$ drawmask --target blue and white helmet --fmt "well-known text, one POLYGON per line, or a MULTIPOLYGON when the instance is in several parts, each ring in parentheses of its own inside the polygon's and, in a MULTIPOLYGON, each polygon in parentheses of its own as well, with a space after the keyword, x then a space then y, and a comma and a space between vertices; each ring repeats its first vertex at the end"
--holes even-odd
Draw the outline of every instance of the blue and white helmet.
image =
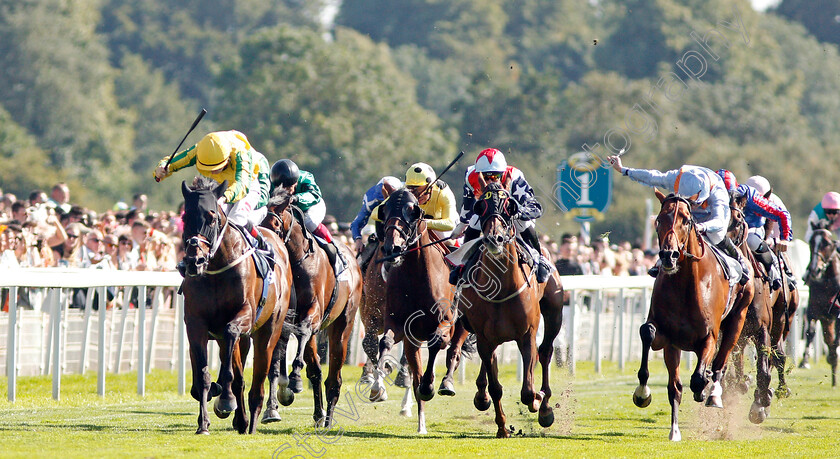
POLYGON ((686 170, 678 177, 675 186, 675 194, 684 198, 689 198, 697 194, 699 197, 694 201, 698 203, 703 202, 710 196, 710 185, 705 175, 701 173, 690 170, 686 170))

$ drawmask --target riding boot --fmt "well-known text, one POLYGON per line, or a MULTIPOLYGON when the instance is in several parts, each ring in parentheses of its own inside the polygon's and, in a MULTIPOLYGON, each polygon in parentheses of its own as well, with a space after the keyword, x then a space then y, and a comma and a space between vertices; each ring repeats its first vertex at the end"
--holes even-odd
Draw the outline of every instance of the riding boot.
POLYGON ((264 252, 267 256, 271 256, 271 250, 266 239, 262 235, 260 231, 255 227, 251 221, 247 221, 245 225, 246 231, 255 239, 253 247, 260 251, 264 252))
POLYGON ((330 265, 334 270, 336 265, 336 259, 338 254, 337 249, 333 243, 327 243, 321 244, 319 240, 319 246, 324 250, 327 255, 330 265))
POLYGON ((749 280, 749 269, 743 256, 729 237, 725 236, 721 242, 716 246, 720 249, 739 262, 742 270, 741 277, 739 281, 740 285, 745 285, 749 280))
POLYGON ((761 262, 770 278, 771 290, 772 291, 778 290, 782 285, 781 276, 777 267, 777 262, 773 253, 769 248, 766 243, 762 241, 755 251, 756 258, 761 262))
POLYGON ((656 263, 647 271, 648 275, 655 278, 659 276, 658 275, 660 270, 661 263, 661 259, 657 259, 656 263))
POLYGON ((184 260, 182 259, 176 264, 176 268, 179 273, 182 277, 186 277, 186 264, 184 260))
POLYGON ((366 271, 367 267, 374 255, 376 250, 378 241, 375 235, 371 235, 359 256, 360 263, 362 272, 366 271))
POLYGON ((462 274, 464 267, 462 266, 455 266, 450 272, 448 281, 450 285, 456 286, 462 274))
POLYGON ((542 254, 539 240, 535 228, 530 227, 522 231, 521 235, 526 242, 537 251, 538 255, 537 264, 537 282, 542 283, 546 282, 551 272, 552 266, 545 258, 542 254))

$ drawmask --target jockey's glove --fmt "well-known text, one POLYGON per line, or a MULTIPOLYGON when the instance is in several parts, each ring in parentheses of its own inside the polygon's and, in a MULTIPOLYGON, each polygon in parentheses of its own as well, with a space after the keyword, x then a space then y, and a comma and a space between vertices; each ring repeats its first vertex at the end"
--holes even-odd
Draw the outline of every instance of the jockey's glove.
POLYGON ((454 228, 450 236, 451 239, 456 239, 462 236, 466 230, 468 226, 468 225, 462 222, 459 222, 454 228))
POLYGON ((704 223, 696 223, 695 226, 698 232, 703 233, 708 229, 704 223))

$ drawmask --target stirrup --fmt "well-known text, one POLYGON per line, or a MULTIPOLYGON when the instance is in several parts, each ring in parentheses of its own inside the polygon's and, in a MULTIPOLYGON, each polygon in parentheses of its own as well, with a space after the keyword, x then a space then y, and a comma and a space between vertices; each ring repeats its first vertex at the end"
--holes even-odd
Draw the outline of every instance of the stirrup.
POLYGON ((463 272, 463 267, 461 266, 457 266, 450 271, 449 278, 449 284, 456 286, 461 276, 462 270, 463 272))

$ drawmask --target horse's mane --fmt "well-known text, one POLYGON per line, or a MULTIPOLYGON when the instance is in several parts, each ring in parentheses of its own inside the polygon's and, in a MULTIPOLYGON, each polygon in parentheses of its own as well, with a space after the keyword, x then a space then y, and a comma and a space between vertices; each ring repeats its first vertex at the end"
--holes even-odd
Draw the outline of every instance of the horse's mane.
POLYGON ((191 191, 194 191, 212 190, 219 185, 216 181, 208 177, 202 176, 204 175, 200 175, 195 177, 191 186, 190 187, 191 191))
POLYGON ((493 181, 486 184, 486 185, 482 191, 498 191, 505 190, 501 183, 493 181))
POLYGON ((279 207, 284 210, 288 206, 292 196, 288 191, 288 190, 282 187, 277 187, 272 193, 271 197, 269 198, 268 207, 279 207))
POLYGON ((819 219, 817 222, 811 225, 813 230, 830 230, 831 224, 830 220, 824 219, 819 219))

